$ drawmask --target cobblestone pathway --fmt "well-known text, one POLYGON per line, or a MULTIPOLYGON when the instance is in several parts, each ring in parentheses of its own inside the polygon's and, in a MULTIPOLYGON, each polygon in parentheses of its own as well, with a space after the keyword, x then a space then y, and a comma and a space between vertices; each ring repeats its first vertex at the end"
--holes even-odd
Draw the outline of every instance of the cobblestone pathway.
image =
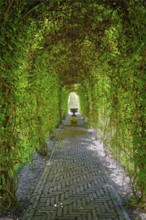
POLYGON ((54 147, 54 152, 45 169, 43 174, 40 179, 31 200, 31 205, 25 214, 23 219, 28 220, 100 220, 126 220, 130 219, 127 214, 118 195, 104 169, 97 153, 96 147, 93 143, 87 130, 83 125, 83 121, 80 115, 78 115, 78 126, 72 127, 68 125, 69 121, 68 117, 65 126, 61 129, 59 138, 54 147))

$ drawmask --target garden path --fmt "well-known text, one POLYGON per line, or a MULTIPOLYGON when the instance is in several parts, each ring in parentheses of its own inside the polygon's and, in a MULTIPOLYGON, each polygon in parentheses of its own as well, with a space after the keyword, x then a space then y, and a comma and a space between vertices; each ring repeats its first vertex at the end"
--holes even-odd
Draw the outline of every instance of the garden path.
POLYGON ((64 124, 60 130, 59 134, 54 146, 51 157, 49 159, 42 175, 31 198, 31 204, 25 213, 23 219, 26 220, 106 220, 130 220, 123 206, 122 201, 114 187, 110 178, 107 174, 105 169, 99 156, 94 142, 92 140, 86 127, 81 115, 77 113, 77 118, 78 120, 77 125, 71 126, 70 123, 70 116, 67 117, 64 124))

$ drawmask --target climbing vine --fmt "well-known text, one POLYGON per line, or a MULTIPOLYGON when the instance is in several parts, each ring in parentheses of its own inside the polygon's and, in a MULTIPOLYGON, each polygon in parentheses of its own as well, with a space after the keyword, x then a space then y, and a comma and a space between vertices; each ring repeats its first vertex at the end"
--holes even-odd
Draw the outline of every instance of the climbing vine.
POLYGON ((1 48, 0 71, 1 72, 0 79, 0 136, 1 138, 0 143, 1 147, 0 154, 0 207, 4 209, 10 209, 18 206, 18 202, 15 196, 16 188, 13 178, 18 168, 26 162, 36 150, 42 155, 46 155, 46 151, 45 140, 48 134, 51 136, 56 126, 60 123, 61 119, 67 113, 67 109, 64 100, 67 102, 67 91, 64 85, 61 85, 55 68, 55 64, 51 63, 51 57, 46 48, 43 49, 43 30, 45 30, 45 22, 41 31, 38 29, 40 24, 31 19, 27 24, 23 24, 23 29, 21 29, 21 16, 15 19, 13 23, 11 21, 12 17, 7 14, 9 19, 1 24, 1 39, 0 44, 1 48))
MULTIPOLYGON (((130 19, 130 24, 124 20, 122 24, 119 14, 113 13, 113 18, 114 22, 111 22, 109 27, 105 30, 105 34, 102 40, 102 46, 104 49, 101 54, 100 59, 93 61, 95 62, 94 67, 90 70, 89 75, 82 86, 79 86, 79 93, 81 101, 81 107, 83 114, 85 114, 94 127, 98 130, 106 143, 110 146, 115 156, 122 164, 130 175, 133 191, 140 200, 145 201, 146 190, 145 186, 146 180, 146 165, 145 160, 146 156, 145 145, 145 104, 145 66, 144 62, 145 46, 144 20, 145 9, 141 3, 137 4, 132 0, 128 6, 128 12, 127 19, 130 19), (89 111, 85 112, 86 106, 89 106, 89 111), (141 17, 139 13, 139 12, 141 12, 141 17)), ((99 56, 100 51, 96 51, 97 57, 99 56)))
POLYGON ((146 169, 145 112, 146 96, 145 87, 146 79, 145 75, 146 39, 145 27, 146 23, 146 15, 145 4, 143 1, 131 0, 129 2, 105 1, 49 1, 31 1, 31 3, 24 1, 9 0, 11 1, 0 1, 0 9, 1 13, 0 22, 1 33, 0 42, 0 135, 0 199, 1 197, 0 206, 4 209, 9 209, 18 202, 15 196, 16 188, 12 179, 16 173, 17 169, 21 166, 31 157, 32 153, 36 150, 42 155, 46 155, 46 151, 45 140, 48 134, 51 136, 55 128, 67 114, 68 88, 74 84, 78 84, 78 93, 80 97, 81 110, 83 115, 101 135, 105 141, 112 150, 116 158, 120 161, 130 175, 133 190, 138 197, 143 203, 146 199, 146 169))

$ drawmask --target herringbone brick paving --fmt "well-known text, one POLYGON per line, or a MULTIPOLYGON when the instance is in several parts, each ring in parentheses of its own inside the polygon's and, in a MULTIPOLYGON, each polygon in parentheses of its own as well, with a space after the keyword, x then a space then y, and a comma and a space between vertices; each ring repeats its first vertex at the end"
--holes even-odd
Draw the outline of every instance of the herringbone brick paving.
POLYGON ((130 219, 125 211, 120 198, 113 185, 108 177, 96 150, 96 146, 92 142, 86 128, 83 125, 84 123, 80 115, 78 115, 78 126, 67 126, 70 120, 69 116, 66 121, 66 125, 62 128, 58 140, 55 145, 52 156, 48 163, 32 197, 31 204, 32 204, 26 212, 23 219, 28 220, 106 220, 104 219, 113 220, 126 220, 130 219))

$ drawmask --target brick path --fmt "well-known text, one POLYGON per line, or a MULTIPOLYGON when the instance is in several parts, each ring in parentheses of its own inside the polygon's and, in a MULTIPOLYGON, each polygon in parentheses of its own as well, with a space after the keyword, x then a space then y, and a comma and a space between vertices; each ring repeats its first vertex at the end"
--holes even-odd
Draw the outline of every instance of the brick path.
POLYGON ((61 129, 59 138, 54 147, 53 153, 46 167, 42 176, 41 176, 31 200, 31 205, 24 215, 23 219, 28 220, 102 220, 130 220, 123 206, 120 198, 113 186, 99 158, 95 144, 94 145, 87 130, 83 125, 84 123, 79 114, 78 119, 78 126, 67 126, 70 120, 69 116, 66 121, 66 125, 61 129))

